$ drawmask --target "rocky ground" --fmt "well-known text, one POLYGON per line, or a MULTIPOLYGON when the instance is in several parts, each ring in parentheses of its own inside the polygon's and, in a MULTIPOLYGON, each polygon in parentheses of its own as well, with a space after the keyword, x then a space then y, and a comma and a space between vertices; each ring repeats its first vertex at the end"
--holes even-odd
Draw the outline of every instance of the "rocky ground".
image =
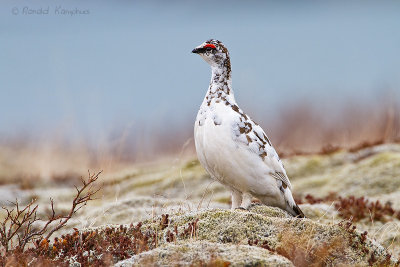
MULTIPOLYGON (((204 265, 208 264, 220 266, 275 266, 363 265, 375 264, 394 265, 400 253, 400 223, 396 211, 400 209, 400 144, 386 144, 351 152, 339 151, 330 154, 297 156, 283 159, 297 198, 303 202, 300 206, 308 219, 294 219, 281 210, 255 204, 249 211, 229 210, 231 194, 218 183, 212 181, 196 159, 180 159, 173 162, 139 165, 125 168, 121 171, 102 174, 99 181, 102 187, 97 199, 91 202, 79 212, 58 235, 71 232, 74 227, 83 232, 127 225, 128 231, 142 221, 141 229, 142 233, 153 233, 152 237, 145 240, 150 244, 137 251, 127 249, 128 254, 114 259, 108 262, 119 266, 144 265, 204 265), (356 209, 368 209, 364 202, 346 206, 338 200, 338 195, 344 198, 351 196, 368 198, 367 204, 379 200, 382 206, 389 201, 394 213, 384 211, 382 216, 376 216, 377 211, 371 209, 370 216, 360 216, 356 209), (357 214, 351 225, 345 221, 344 209, 350 209, 346 214, 357 214), (325 197, 334 193, 335 197, 325 197), (305 198, 309 193, 312 197, 305 198)), ((0 202, 4 205, 10 205, 7 201, 17 198, 26 203, 32 197, 36 197, 43 214, 48 209, 49 197, 54 198, 57 211, 68 212, 74 193, 73 184, 79 181, 74 177, 66 177, 58 181, 38 180, 28 186, 4 185, 0 186, 0 202)), ((137 235, 127 235, 134 240, 137 235)))

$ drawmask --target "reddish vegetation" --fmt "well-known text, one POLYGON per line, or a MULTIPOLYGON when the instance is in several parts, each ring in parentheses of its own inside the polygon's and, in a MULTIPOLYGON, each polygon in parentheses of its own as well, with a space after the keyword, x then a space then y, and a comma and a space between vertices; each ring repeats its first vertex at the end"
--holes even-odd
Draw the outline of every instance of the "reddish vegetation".
POLYGON ((143 233, 141 230, 141 222, 137 225, 128 227, 121 226, 118 228, 107 228, 101 231, 79 232, 77 229, 71 234, 55 238, 51 245, 46 239, 36 242, 35 247, 22 251, 14 251, 8 254, 4 257, 0 257, 0 265, 5 265, 17 261, 18 265, 26 266, 28 262, 32 262, 35 266, 41 266, 44 262, 48 264, 55 265, 68 266, 67 262, 72 258, 84 266, 108 266, 119 260, 125 259, 133 255, 150 249, 155 247, 155 232, 147 232, 143 233))
POLYGON ((369 202, 369 200, 364 198, 365 197, 356 198, 353 196, 345 198, 339 197, 339 201, 335 205, 336 209, 338 209, 340 216, 346 219, 350 219, 353 221, 358 221, 365 218, 369 218, 373 221, 387 221, 394 217, 400 220, 400 211, 393 209, 390 202, 386 202, 385 204, 381 204, 378 200, 374 202, 369 202))
MULTIPOLYGON (((356 152, 362 149, 369 147, 371 147, 383 144, 384 142, 384 140, 382 139, 374 141, 371 142, 365 141, 357 145, 350 148, 349 151, 350 152, 356 152)), ((399 140, 397 139, 396 141, 398 142, 399 140)))
POLYGON ((265 241, 261 243, 260 242, 258 239, 252 240, 249 239, 248 241, 248 245, 253 246, 257 246, 268 250, 272 252, 275 252, 275 250, 270 247, 267 241, 265 241))
POLYGON ((93 200, 93 196, 100 190, 93 188, 93 183, 96 182, 101 172, 94 174, 90 174, 87 180, 82 179, 82 185, 80 188, 76 187, 76 194, 72 202, 71 210, 66 215, 56 214, 53 201, 51 198, 51 213, 45 221, 37 216, 38 205, 34 205, 35 201, 34 199, 26 206, 21 208, 17 200, 14 204, 15 208, 13 209, 3 207, 6 216, 0 223, 0 242, 6 253, 10 250, 23 251, 28 243, 34 242, 38 247, 47 242, 53 233, 65 226, 66 224, 78 210, 87 204, 87 202, 93 200), (44 225, 37 229, 36 224, 40 221, 44 222, 44 225), (13 242, 17 244, 13 247, 13 242))
POLYGON ((323 198, 317 198, 309 194, 304 197, 304 202, 301 199, 297 198, 298 203, 305 203, 313 204, 325 202, 331 203, 334 202, 335 208, 339 214, 342 218, 356 222, 366 218, 373 221, 381 221, 385 222, 390 220, 396 218, 400 220, 400 210, 394 210, 390 202, 383 204, 378 200, 374 202, 371 202, 367 199, 363 197, 357 198, 353 196, 343 197, 339 196, 335 193, 330 193, 329 195, 323 198))
MULTIPOLYGON (((38 209, 38 205, 34 205, 36 200, 32 200, 29 204, 21 208, 17 200, 14 204, 14 209, 3 207, 6 216, 0 222, 0 238, 2 253, 0 256, 0 266, 8 265, 10 266, 17 265, 21 265, 25 266, 34 259, 40 262, 40 265, 50 265, 48 257, 45 257, 44 250, 49 250, 49 240, 52 235, 67 224, 67 223, 77 211, 87 204, 87 202, 93 200, 94 195, 98 192, 100 188, 95 189, 93 185, 97 180, 101 172, 93 174, 89 174, 88 180, 82 178, 80 187, 75 187, 76 194, 72 201, 72 205, 70 211, 65 215, 55 213, 53 200, 51 198, 51 209, 50 214, 46 220, 39 217, 37 213, 38 209), (29 244, 34 245, 34 248, 25 249, 29 244), (38 227, 37 224, 41 220, 44 224, 38 227)), ((57 238, 51 251, 55 252, 58 246, 59 246, 57 238)), ((69 240, 63 238, 62 245, 69 240)))
MULTIPOLYGON (((132 224, 128 227, 122 225, 118 228, 107 228, 100 230, 81 232, 75 228, 73 233, 57 237, 50 244, 50 236, 66 224, 73 214, 90 200, 97 191, 92 189, 92 183, 96 181, 100 173, 89 175, 88 181, 82 180, 83 185, 80 189, 76 187, 77 193, 73 201, 71 210, 67 216, 56 215, 52 201, 51 208, 52 213, 44 227, 34 230, 32 226, 38 220, 37 213, 38 206, 33 206, 33 202, 21 209, 17 202, 15 211, 5 208, 8 215, 1 223, 0 235, 2 245, 5 250, 0 256, 0 266, 27 266, 28 262, 32 266, 67 266, 70 261, 77 262, 84 266, 107 266, 158 246, 158 240, 157 231, 163 230, 170 225, 169 214, 162 215, 157 229, 142 231, 142 222, 134 226, 132 224), (57 225, 49 230, 48 226, 57 220, 57 225), (18 242, 16 246, 12 246, 12 241, 17 237, 18 242), (32 245, 27 249, 28 242, 32 245)), ((167 231, 166 242, 175 242, 178 237, 182 239, 197 237, 198 218, 186 226, 180 234, 176 225, 173 232, 167 231)), ((210 262, 214 262, 228 267, 229 263, 213 258, 210 262)), ((212 266, 205 262, 201 262, 201 266, 212 266)))
MULTIPOLYGON (((0 266, 10 265, 20 265, 25 266, 30 262, 31 266, 68 266, 68 262, 72 259, 84 266, 108 266, 139 253, 153 249, 158 246, 158 239, 157 232, 168 227, 170 223, 168 214, 164 214, 161 218, 156 229, 148 229, 143 231, 141 222, 134 226, 132 224, 128 227, 122 225, 117 228, 108 227, 101 230, 97 229, 93 231, 80 232, 77 228, 73 233, 54 238, 54 243, 49 243, 49 239, 43 238, 37 239, 34 243, 34 247, 23 250, 19 248, 7 251, 4 256, 0 256, 0 266)), ((193 238, 197 238, 198 222, 198 218, 188 224, 180 234, 176 225, 173 232, 168 231, 166 238, 167 242, 174 242, 178 237, 182 239, 193 238)), ((218 259, 211 259, 210 263, 203 262, 199 262, 200 266, 210 266, 211 262, 220 263, 224 266, 229 266, 229 263, 218 259)))
MULTIPOLYGON (((368 261, 369 265, 372 266, 392 266, 391 261, 392 255, 388 253, 385 255, 385 259, 379 261, 376 257, 375 251, 370 251, 367 246, 366 242, 367 238, 367 231, 365 231, 359 236, 355 233, 356 227, 357 226, 353 225, 350 221, 343 221, 339 223, 340 228, 341 227, 345 230, 350 234, 349 239, 348 241, 351 247, 356 248, 361 248, 361 250, 364 254, 369 256, 368 261)), ((397 262, 394 266, 399 266, 400 264, 400 258, 397 262)))

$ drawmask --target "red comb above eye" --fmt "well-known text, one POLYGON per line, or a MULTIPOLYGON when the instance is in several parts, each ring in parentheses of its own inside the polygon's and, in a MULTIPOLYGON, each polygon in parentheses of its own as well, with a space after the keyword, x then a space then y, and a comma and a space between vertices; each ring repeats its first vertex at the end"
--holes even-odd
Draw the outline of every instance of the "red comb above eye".
POLYGON ((202 48, 209 48, 207 47, 211 48, 216 49, 216 46, 212 44, 207 44, 202 48))

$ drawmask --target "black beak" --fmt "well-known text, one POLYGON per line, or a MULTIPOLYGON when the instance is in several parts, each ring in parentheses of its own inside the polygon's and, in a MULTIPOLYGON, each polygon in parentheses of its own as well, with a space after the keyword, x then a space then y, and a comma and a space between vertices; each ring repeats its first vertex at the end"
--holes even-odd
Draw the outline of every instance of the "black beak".
POLYGON ((196 48, 192 50, 192 53, 197 53, 195 54, 204 53, 205 52, 205 48, 196 48))

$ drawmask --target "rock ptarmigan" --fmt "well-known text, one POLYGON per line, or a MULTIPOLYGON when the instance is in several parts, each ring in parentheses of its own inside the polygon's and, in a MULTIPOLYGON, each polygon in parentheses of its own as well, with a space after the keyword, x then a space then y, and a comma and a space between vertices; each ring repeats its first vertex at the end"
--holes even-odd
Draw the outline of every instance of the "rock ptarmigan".
POLYGON ((252 196, 256 197, 264 204, 281 208, 294 216, 304 217, 303 213, 294 201, 291 191, 292 187, 283 165, 279 157, 263 129, 237 106, 231 86, 231 65, 228 50, 219 40, 210 39, 191 51, 200 55, 211 67, 212 72, 211 81, 206 95, 202 103, 196 119, 194 130, 195 144, 198 157, 201 164, 212 177, 224 185, 232 192, 232 209, 239 208, 247 209, 251 204, 252 196))

